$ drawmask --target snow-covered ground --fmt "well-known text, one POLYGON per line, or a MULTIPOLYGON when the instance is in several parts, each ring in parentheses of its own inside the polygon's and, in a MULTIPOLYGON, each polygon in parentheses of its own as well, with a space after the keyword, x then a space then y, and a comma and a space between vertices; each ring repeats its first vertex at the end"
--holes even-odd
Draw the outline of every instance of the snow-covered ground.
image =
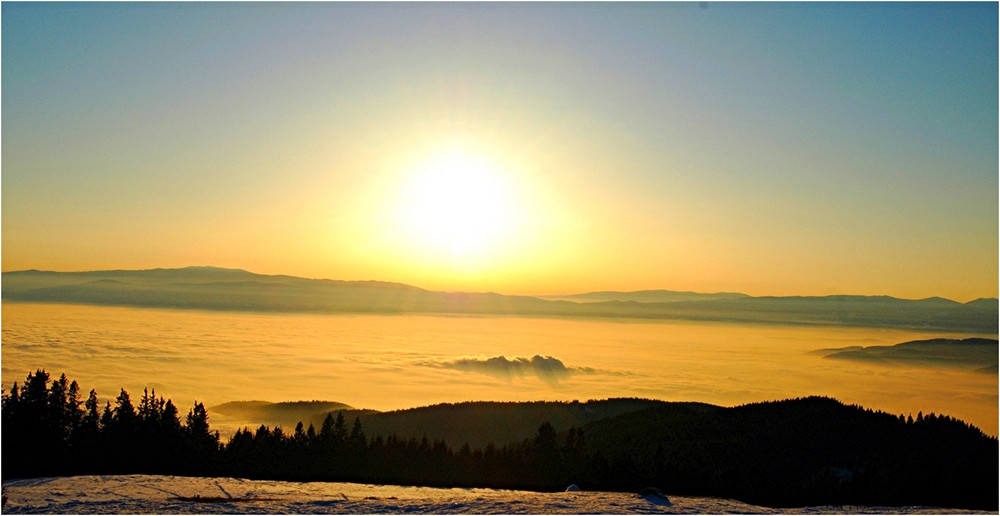
POLYGON ((578 491, 574 492, 546 493, 488 489, 449 489, 371 485, 350 483, 258 481, 230 478, 196 478, 149 475, 124 475, 120 476, 86 476, 13 480, 3 482, 4 513, 49 513, 53 514, 118 513, 134 514, 207 513, 266 514, 304 513, 375 514, 428 513, 515 514, 551 514, 696 513, 700 514, 751 513, 784 513, 807 514, 832 513, 934 513, 972 513, 976 512, 922 507, 899 508, 844 506, 809 507, 784 510, 767 508, 724 499, 676 496, 666 499, 654 496, 641 497, 635 494, 578 491))

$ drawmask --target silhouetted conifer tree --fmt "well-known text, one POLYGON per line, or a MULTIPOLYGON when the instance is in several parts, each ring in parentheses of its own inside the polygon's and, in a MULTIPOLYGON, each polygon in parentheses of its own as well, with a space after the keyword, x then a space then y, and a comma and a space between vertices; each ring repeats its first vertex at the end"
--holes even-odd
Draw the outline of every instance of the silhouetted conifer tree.
POLYGON ((110 401, 107 401, 100 420, 102 430, 106 431, 112 426, 113 416, 113 412, 111 406, 110 401))
POLYGON ((116 404, 113 413, 111 431, 121 436, 129 436, 137 431, 138 418, 128 392, 122 388, 119 395, 116 399, 116 404))
POLYGON ((322 423, 319 435, 320 439, 324 444, 333 442, 334 438, 334 433, 335 419, 332 413, 327 413, 322 423))
POLYGON ((58 380, 52 383, 46 402, 45 425, 48 436, 51 440, 63 444, 67 443, 71 427, 67 410, 68 404, 68 396, 69 382, 63 373, 58 380))
POLYGON ((338 443, 344 442, 348 436, 346 427, 346 423, 343 411, 339 411, 337 415, 333 428, 333 440, 338 443))
POLYGON ((125 390, 99 414, 97 393, 93 390, 80 411, 79 386, 62 376, 49 386, 49 374, 41 370, 28 374, 25 384, 2 393, 4 476, 110 473, 220 474, 256 478, 381 482, 449 486, 475 485, 507 488, 560 489, 570 482, 599 489, 634 489, 643 485, 667 485, 676 490, 730 497, 766 505, 841 504, 907 504, 995 509, 997 440, 950 416, 918 414, 916 421, 822 398, 812 398, 715 410, 662 409, 646 411, 588 425, 586 441, 582 429, 573 427, 561 435, 549 421, 542 424, 533 437, 499 447, 490 443, 482 450, 463 445, 456 454, 443 439, 375 435, 369 442, 358 416, 347 433, 343 411, 327 415, 319 433, 298 423, 293 433, 261 425, 254 434, 247 427, 236 432, 225 446, 219 446, 218 433, 212 433, 204 404, 196 402, 182 425, 174 404, 145 389, 136 412, 125 390))
POLYGON ((365 437, 360 419, 360 417, 356 417, 353 424, 351 432, 348 439, 351 444, 355 446, 361 445, 361 446, 365 445, 366 440, 365 437))
POLYGON ((96 434, 100 429, 100 425, 99 404, 96 390, 92 389, 89 394, 88 398, 84 405, 85 411, 83 418, 82 426, 85 432, 96 434))
POLYGON ((169 435, 180 437, 181 433, 181 427, 178 410, 171 400, 166 400, 163 406, 163 410, 161 414, 161 428, 169 435))
POLYGON ((195 402, 194 406, 188 413, 184 430, 185 438, 185 446, 191 459, 187 461, 190 468, 195 472, 209 472, 215 467, 215 463, 219 449, 219 435, 210 431, 207 412, 203 403, 195 402), (201 458, 201 462, 194 462, 201 458))
POLYGON ((82 426, 84 417, 83 403, 80 397, 80 386, 75 380, 70 383, 67 398, 67 412, 69 432, 72 435, 79 431, 82 426))

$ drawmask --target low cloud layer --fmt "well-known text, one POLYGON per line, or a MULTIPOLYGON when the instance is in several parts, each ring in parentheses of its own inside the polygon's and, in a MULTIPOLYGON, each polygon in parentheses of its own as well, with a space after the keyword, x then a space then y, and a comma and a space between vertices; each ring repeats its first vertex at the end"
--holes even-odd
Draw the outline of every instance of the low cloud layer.
POLYGON ((439 362, 425 365, 434 365, 440 367, 490 375, 508 380, 533 374, 544 381, 555 382, 575 374, 590 374, 596 371, 591 368, 567 367, 560 359, 549 356, 535 355, 531 358, 523 357, 514 357, 509 359, 504 356, 499 356, 488 358, 464 358, 451 361, 439 362))

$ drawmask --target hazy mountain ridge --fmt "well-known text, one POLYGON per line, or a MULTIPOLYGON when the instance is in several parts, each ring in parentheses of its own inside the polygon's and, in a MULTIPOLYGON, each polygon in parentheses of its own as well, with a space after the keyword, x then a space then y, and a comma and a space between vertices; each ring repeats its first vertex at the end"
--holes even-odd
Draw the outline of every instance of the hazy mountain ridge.
POLYGON ((997 333, 997 298, 979 299, 965 304, 941 298, 909 300, 885 296, 820 296, 754 297, 737 293, 704 294, 668 291, 607 292, 541 297, 505 295, 494 293, 438 292, 398 283, 301 278, 283 275, 261 275, 242 270, 207 267, 189 267, 178 269, 121 270, 76 272, 26 271, 3 272, 3 300, 198 309, 277 312, 432 313, 574 317, 638 318, 902 328, 990 334, 997 333))
POLYGON ((938 338, 906 342, 890 346, 852 346, 844 348, 823 349, 812 352, 821 355, 828 359, 851 360, 880 363, 891 365, 915 365, 956 367, 984 373, 996 372, 998 364, 998 341, 994 339, 973 338, 963 339, 950 339, 938 338))
POLYGON ((736 299, 750 297, 746 294, 726 292, 712 293, 699 293, 688 291, 656 290, 642 290, 629 292, 611 291, 602 291, 556 296, 538 296, 539 298, 549 300, 560 300, 576 302, 606 302, 610 301, 656 303, 686 301, 697 301, 723 299, 736 299))
POLYGON ((346 404, 338 402, 313 400, 309 401, 279 402, 275 403, 264 401, 233 401, 207 408, 211 413, 224 415, 229 421, 231 425, 239 427, 248 426, 255 428, 261 424, 272 426, 282 426, 286 428, 294 428, 295 422, 303 420, 307 421, 314 418, 316 414, 342 410, 351 411, 356 409, 346 404))

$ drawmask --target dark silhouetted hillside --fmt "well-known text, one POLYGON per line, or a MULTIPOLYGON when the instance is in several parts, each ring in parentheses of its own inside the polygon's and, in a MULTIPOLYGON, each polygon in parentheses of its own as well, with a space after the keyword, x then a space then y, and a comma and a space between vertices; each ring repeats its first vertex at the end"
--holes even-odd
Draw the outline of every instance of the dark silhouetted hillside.
POLYGON ((254 428, 261 424, 272 426, 294 427, 298 421, 309 421, 315 418, 322 422, 322 417, 316 416, 335 411, 342 410, 353 411, 353 407, 343 403, 328 401, 303 401, 274 403, 265 401, 232 401, 208 408, 214 414, 220 414, 231 420, 237 421, 239 426, 251 424, 254 428))
POLYGON ((994 339, 973 338, 965 339, 951 339, 940 338, 926 340, 912 341, 889 346, 853 347, 818 350, 814 352, 830 359, 859 361, 892 365, 916 365, 932 367, 951 367, 981 371, 997 370, 998 360, 998 341, 994 339))
POLYGON ((402 438, 427 438, 433 441, 440 440, 456 448, 467 443, 473 447, 483 447, 490 443, 501 445, 518 441, 534 435, 541 423, 548 422, 559 432, 605 418, 665 404, 661 401, 641 399, 611 399, 598 401, 578 402, 469 402, 453 404, 441 404, 411 409, 362 415, 360 419, 369 435, 384 435, 395 434, 402 438))
POLYGON ((626 400, 580 403, 479 403, 445 404, 391 414, 393 426, 387 435, 376 428, 379 414, 369 415, 370 426, 342 411, 327 414, 318 426, 299 422, 292 428, 262 426, 238 430, 225 444, 210 430, 208 409, 196 402, 185 418, 172 402, 147 391, 135 403, 124 389, 102 408, 93 389, 84 401, 83 388, 63 375, 55 381, 42 369, 2 393, 3 479, 36 476, 133 473, 226 476, 243 478, 364 482, 438 486, 560 490, 573 483, 585 490, 638 490, 651 485, 671 493, 731 498, 771 507, 801 507, 818 505, 923 506, 997 510, 998 440, 957 419, 938 415, 896 416, 816 397, 723 408, 703 404, 626 400), (528 420, 551 416, 562 418, 557 425, 545 420, 526 436, 501 445, 455 447, 441 438, 415 437, 431 429, 422 425, 457 426, 459 433, 479 433, 497 425, 528 425, 528 420), (591 418, 584 426, 559 427, 591 418))
POLYGON ((828 398, 814 397, 713 410, 694 410, 686 406, 665 405, 602 420, 583 427, 590 451, 601 456, 600 478, 619 489, 638 489, 645 485, 663 486, 672 493, 729 497, 756 504, 788 507, 829 504, 895 505, 905 504, 990 509, 997 508, 998 441, 965 423, 948 417, 918 414, 916 420, 846 405, 828 398))

